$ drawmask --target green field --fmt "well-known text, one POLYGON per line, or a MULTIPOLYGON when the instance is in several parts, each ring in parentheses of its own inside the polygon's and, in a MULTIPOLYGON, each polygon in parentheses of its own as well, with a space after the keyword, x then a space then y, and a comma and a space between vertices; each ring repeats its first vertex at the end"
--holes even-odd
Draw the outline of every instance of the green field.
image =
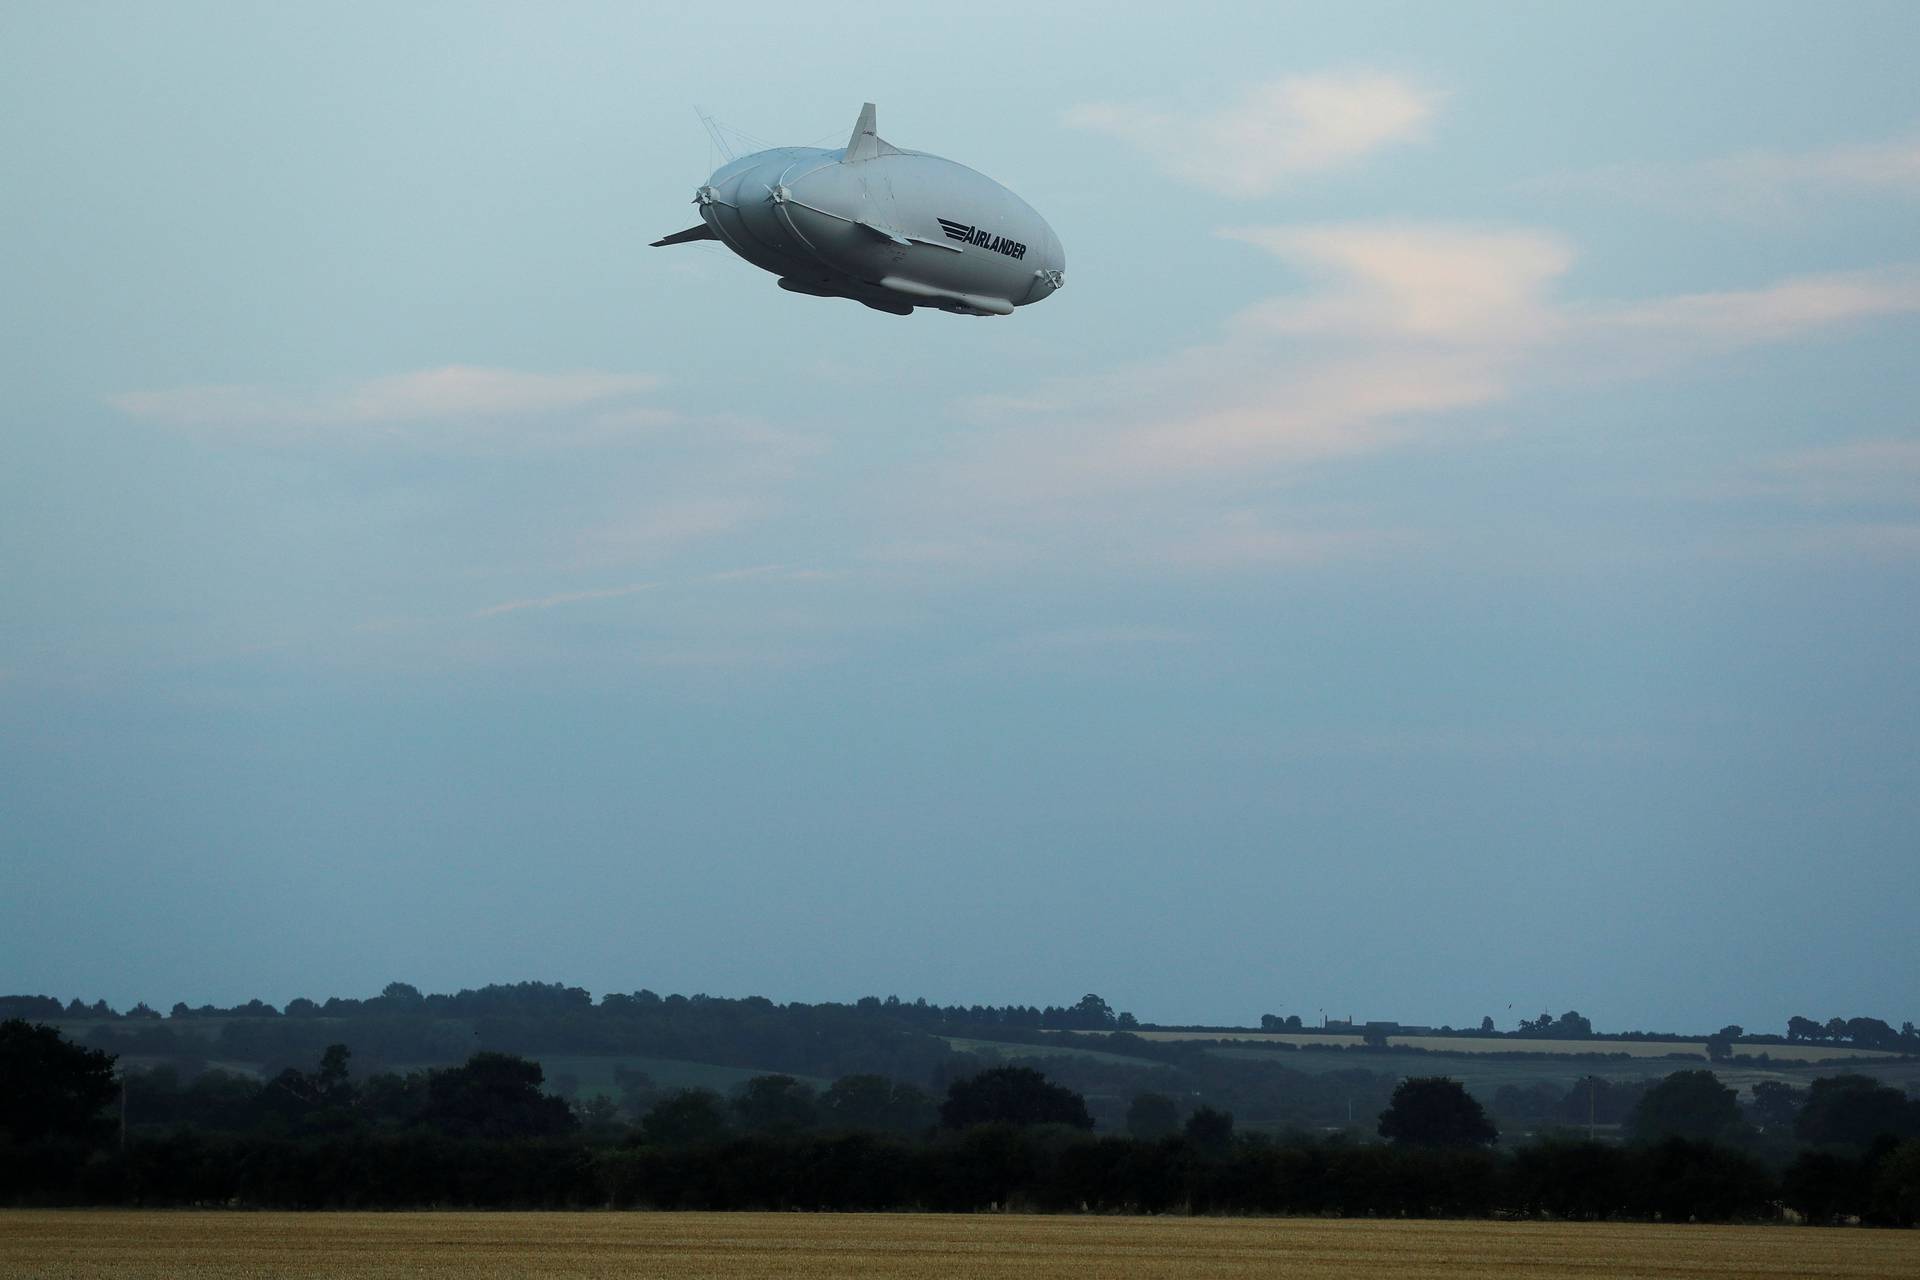
POLYGON ((1573 1223, 989 1215, 576 1213, 257 1213, 78 1211, 0 1211, 0 1276, 131 1277, 461 1277, 465 1280, 520 1276, 899 1278, 903 1280, 974 1280, 985 1277, 1085 1280, 1119 1276, 1177 1280, 1279 1276, 1311 1280, 1607 1277, 1611 1280, 1768 1280, 1813 1276, 1842 1280, 1920 1276, 1920 1231, 1573 1223))
POLYGON ((1568 1058, 1564 1061, 1496 1054, 1480 1055, 1450 1054, 1418 1055, 1359 1049, 1288 1052, 1227 1046, 1208 1050, 1216 1056, 1266 1062, 1309 1074, 1356 1069, 1393 1076, 1442 1075, 1458 1080, 1479 1095, 1488 1096, 1502 1085, 1525 1086, 1539 1081, 1565 1087, 1590 1076, 1622 1082, 1663 1078, 1676 1071, 1710 1068, 1723 1083, 1743 1092, 1762 1080, 1777 1080, 1801 1087, 1821 1076, 1848 1072, 1868 1075, 1899 1088, 1920 1085, 1920 1060, 1879 1058, 1823 1065, 1758 1066, 1656 1058, 1568 1058))
POLYGON ((1118 1065, 1155 1069, 1165 1068, 1168 1064, 1154 1059, 1087 1049, 1079 1046, 998 1041, 986 1039, 947 1036, 942 1038, 956 1051, 996 1056, 1007 1059, 1027 1058, 1072 1057, 1118 1065))
MULTIPOLYGON (((606 1096, 617 1099, 621 1093, 615 1078, 615 1068, 644 1071, 661 1089, 705 1088, 724 1094, 754 1077, 779 1073, 764 1069, 725 1066, 675 1059, 625 1055, 603 1056, 540 1054, 536 1059, 541 1063, 549 1088, 560 1076, 571 1075, 579 1081, 579 1097, 606 1096)), ((817 1088, 825 1088, 831 1081, 811 1076, 794 1077, 817 1088)))

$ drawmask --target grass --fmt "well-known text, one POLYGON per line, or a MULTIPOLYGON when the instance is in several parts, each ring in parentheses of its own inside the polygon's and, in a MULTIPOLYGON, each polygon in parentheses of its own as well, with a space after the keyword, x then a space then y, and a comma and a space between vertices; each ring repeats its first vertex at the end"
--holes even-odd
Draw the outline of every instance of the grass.
POLYGON ((1010 1276, 1073 1280, 1115 1276, 1180 1278, 1281 1276, 1346 1280, 1382 1276, 1474 1280, 1608 1276, 1611 1280, 1804 1277, 1862 1280, 1920 1275, 1920 1232, 1812 1228, 1464 1221, 789 1214, 520 1213, 251 1213, 84 1211, 0 1211, 0 1276, 402 1277, 457 1276, 470 1280, 515 1276, 955 1278, 1010 1276))

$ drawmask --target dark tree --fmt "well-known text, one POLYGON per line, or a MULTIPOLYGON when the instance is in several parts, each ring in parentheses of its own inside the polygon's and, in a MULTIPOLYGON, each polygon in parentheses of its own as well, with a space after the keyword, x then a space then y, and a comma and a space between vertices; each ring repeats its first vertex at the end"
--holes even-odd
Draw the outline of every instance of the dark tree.
POLYGON ((1133 1138, 1144 1140, 1154 1140, 1169 1136, 1179 1131, 1180 1125, 1178 1106, 1172 1098, 1160 1093, 1146 1092, 1135 1095, 1131 1102, 1126 1115, 1127 1131, 1133 1138))
POLYGON ((1576 1011, 1567 1011, 1561 1015, 1558 1024, 1558 1030, 1560 1034, 1569 1038, 1586 1038, 1592 1035, 1591 1021, 1576 1011))
POLYGON ((452 1136, 498 1139, 549 1136, 571 1131, 577 1123, 565 1100, 542 1093, 543 1071, 539 1063, 504 1053, 483 1052, 473 1055, 463 1066, 430 1072, 421 1121, 452 1136))
POLYGON ((820 1098, 820 1109, 825 1123, 835 1128, 902 1133, 920 1133, 932 1127, 938 1118, 933 1099, 917 1088, 874 1074, 857 1074, 838 1079, 820 1098))
POLYGON ((41 995, 9 995, 0 997, 0 1019, 17 1019, 37 1020, 63 1017, 64 1007, 57 998, 41 995))
POLYGON ((1823 1150, 1802 1150, 1782 1174, 1782 1201, 1813 1224, 1829 1223, 1842 1216, 1857 1215, 1863 1211, 1867 1193, 1866 1179, 1862 1161, 1857 1158, 1823 1150))
POLYGON ((1081 998, 1070 1011, 1074 1027, 1089 1029, 1099 1029, 1112 1026, 1116 1020, 1114 1012, 1106 1001, 1096 994, 1090 993, 1081 998))
POLYGON ((1869 1017, 1856 1017, 1845 1020, 1847 1038, 1857 1046, 1892 1049, 1898 1047, 1899 1035, 1885 1020, 1869 1017))
POLYGON ((1572 1084, 1556 1106, 1554 1115, 1562 1122, 1573 1125, 1622 1123, 1638 1100, 1645 1086, 1637 1082, 1616 1082, 1595 1076, 1589 1076, 1572 1084))
POLYGON ((1089 1129, 1094 1124, 1081 1095, 1050 1082, 1039 1072, 1025 1067, 1000 1067, 953 1083, 940 1110, 941 1124, 947 1128, 961 1129, 980 1124, 1003 1123, 1015 1125, 1060 1124, 1089 1129))
POLYGON ((1846 1146, 1863 1149, 1882 1136, 1897 1140, 1920 1137, 1920 1101, 1909 1100, 1903 1092, 1864 1075, 1851 1074, 1814 1080, 1795 1122, 1795 1135, 1801 1142, 1817 1146, 1846 1146))
POLYGON ((570 1104, 581 1130, 592 1140, 603 1143, 620 1137, 626 1130, 621 1105, 608 1095, 596 1094, 584 1100, 575 1100, 570 1104))
POLYGON ((323 1052, 318 1072, 310 1073, 291 1067, 284 1069, 264 1085, 257 1098, 261 1114, 273 1116, 292 1131, 300 1134, 350 1129, 354 1121, 348 1109, 353 1104, 355 1092, 348 1078, 349 1049, 343 1044, 332 1044, 323 1052))
POLYGON ((115 1055, 70 1044, 53 1027, 31 1024, 20 1018, 0 1022, 0 1126, 13 1140, 23 1143, 50 1136, 85 1138, 97 1136, 101 1126, 99 1112, 119 1094, 114 1074, 115 1055))
POLYGON ((1223 1152, 1232 1145, 1234 1126, 1233 1116, 1229 1113, 1202 1105, 1188 1117, 1184 1129, 1187 1138, 1194 1146, 1204 1151, 1223 1152))
POLYGON ((769 1075, 751 1078, 731 1101, 730 1106, 741 1129, 750 1132, 785 1134, 795 1133, 814 1127, 818 1116, 814 1090, 789 1075, 769 1075))
POLYGON ((1742 1125, 1736 1091, 1722 1084, 1710 1070, 1677 1071, 1648 1089, 1628 1117, 1628 1129, 1635 1141, 1652 1142, 1674 1137, 1700 1141, 1724 1141, 1740 1136, 1742 1125))
POLYGON ((1874 1220, 1885 1225, 1911 1227, 1920 1222, 1920 1141, 1910 1141, 1902 1144, 1880 1161, 1875 1172, 1870 1202, 1871 1213, 1874 1220))
POLYGON ((1806 1091, 1779 1081, 1760 1081, 1749 1088, 1753 1096, 1752 1115, 1761 1128, 1768 1131, 1785 1131, 1791 1127, 1806 1099, 1806 1091))
POLYGON ((718 1094, 706 1089, 685 1089, 653 1104, 641 1121, 641 1136, 648 1145, 687 1146, 713 1142, 725 1135, 727 1125, 723 1102, 718 1094))
POLYGON ((1818 1040, 1824 1037, 1824 1028, 1817 1022, 1798 1015, 1789 1017, 1787 1027, 1787 1038, 1790 1042, 1800 1040, 1818 1040))
POLYGON ((1482 1034, 1494 1034, 1496 1030, 1494 1021, 1490 1015, 1484 1016, 1479 1027, 1482 1034))
POLYGON ((630 1120, 638 1121, 659 1098, 659 1090, 653 1078, 644 1071, 617 1063, 613 1072, 615 1084, 620 1094, 620 1104, 630 1120))
POLYGON ((1480 1104, 1456 1081, 1443 1076, 1405 1079, 1395 1089, 1389 1107, 1379 1115, 1378 1134, 1397 1144, 1411 1146, 1464 1148, 1490 1144, 1497 1139, 1498 1131, 1480 1104))

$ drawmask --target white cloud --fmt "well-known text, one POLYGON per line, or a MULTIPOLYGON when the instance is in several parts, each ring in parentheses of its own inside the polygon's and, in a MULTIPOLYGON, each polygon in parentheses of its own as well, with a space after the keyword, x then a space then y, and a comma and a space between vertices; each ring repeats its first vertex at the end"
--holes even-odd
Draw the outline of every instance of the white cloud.
POLYGON ((1758 289, 1679 295, 1637 303, 1588 308, 1584 315, 1592 328, 1639 332, 1645 339, 1663 343, 1682 337, 1742 345, 1789 339, 1814 330, 1860 320, 1920 311, 1920 269, 1900 268, 1794 277, 1758 289))
POLYGON ((1802 506, 1920 507, 1920 439, 1881 438, 1850 441, 1830 446, 1775 455, 1756 461, 1730 489, 1731 497, 1756 495, 1781 498, 1802 506))
POLYGON ((566 438, 579 439, 651 427, 671 418, 662 410, 627 403, 658 388, 661 380, 654 375, 589 371, 542 373, 452 364, 378 378, 343 387, 305 392, 258 385, 212 385, 125 392, 108 397, 109 403, 131 416, 175 427, 276 440, 405 440, 416 443, 492 437, 537 418, 551 438, 554 419, 564 419, 566 438))
POLYGON ((1333 282, 1334 286, 1306 299, 1276 298, 1241 313, 1241 323, 1291 337, 1382 336, 1391 334, 1449 342, 1534 341, 1550 337, 1555 318, 1542 299, 1543 291, 1573 263, 1573 251, 1556 236, 1532 230, 1490 230, 1412 225, 1352 225, 1234 228, 1218 235, 1252 244, 1333 282))
POLYGON ((1202 638, 1193 630, 1153 625, 1113 625, 1072 628, 1026 633, 1003 645, 1004 651, 1040 654, 1081 655, 1102 651, 1155 649, 1167 647, 1192 645, 1202 638))
MULTIPOLYGON (((1230 318, 1213 339, 1158 359, 1088 377, 1057 380, 1020 396, 974 402, 977 450, 944 470, 954 521, 992 510, 999 528, 1027 527, 1031 539, 1105 563, 1156 564, 1190 570, 1310 566, 1417 549, 1431 540, 1374 511, 1314 512, 1286 503, 1268 518, 1257 507, 1308 468, 1495 430, 1488 412, 1531 391, 1627 381, 1675 364, 1920 311, 1920 272, 1907 268, 1788 277, 1753 288, 1609 303, 1570 303, 1556 294, 1577 255, 1564 239, 1537 229, 1362 223, 1226 229, 1219 234, 1269 253, 1308 277, 1308 288, 1259 300, 1230 318), (1253 504, 1223 519, 1195 515, 1223 499, 1253 504)), ((1854 471, 1893 469, 1911 456, 1904 447, 1881 446, 1843 463, 1854 471)), ((1893 549, 1907 536, 1897 524, 1849 536, 1893 549)), ((1842 468, 1841 458, 1799 459, 1802 470, 1842 468)))
POLYGON ((1920 522, 1906 521, 1835 522, 1769 526, 1744 532, 1737 541, 1720 545, 1717 550, 1724 559, 1773 561, 1785 555, 1815 560, 1906 561, 1920 558, 1920 522))
POLYGON ((507 601, 477 610, 471 615, 475 618, 488 618, 528 610, 544 610, 560 606, 601 601, 625 597, 657 589, 658 583, 637 583, 617 587, 559 593, 536 598, 507 601))
POLYGON ((1920 439, 1893 438, 1854 441, 1828 447, 1785 454, 1771 460, 1770 465, 1781 471, 1800 475, 1830 477, 1851 481, 1868 480, 1897 476, 1904 480, 1920 479, 1920 439))
POLYGON ((580 536, 580 560, 584 563, 616 563, 658 557, 688 542, 725 534, 763 517, 770 505, 759 497, 715 495, 702 497, 659 498, 636 502, 635 508, 611 522, 586 531, 580 536))
POLYGON ((1841 195, 1920 199, 1920 133, 1888 140, 1798 151, 1755 149, 1687 164, 1619 164, 1537 180, 1525 185, 1532 190, 1590 195, 1747 220, 1797 216, 1818 210, 1822 201, 1841 195))
POLYGON ((1385 146, 1421 139, 1441 96, 1393 75, 1358 72, 1288 77, 1256 86, 1231 105, 1213 113, 1166 111, 1132 104, 1096 103, 1075 106, 1066 115, 1068 125, 1111 135, 1142 149, 1168 174, 1229 196, 1249 197, 1267 194, 1289 177, 1331 169, 1357 160, 1385 146))
POLYGON ((1371 452, 1399 443, 1418 417, 1489 404, 1507 395, 1521 357, 1556 338, 1564 324, 1547 293, 1574 258, 1558 238, 1536 231, 1365 224, 1230 229, 1221 234, 1264 249, 1321 280, 1304 296, 1279 296, 1254 304, 1233 317, 1218 340, 1136 369, 1055 384, 1015 404, 992 402, 978 406, 985 417, 1001 417, 1014 407, 1024 417, 1021 431, 981 465, 981 486, 1032 497, 1118 486, 1162 485, 1191 473, 1306 463, 1371 452))
POLYGON ((1381 529, 1275 525, 1255 511, 1231 512, 1199 529, 1180 533, 1164 541, 1155 551, 1158 561, 1181 569, 1230 570, 1259 567, 1301 567, 1374 556, 1405 548, 1415 541, 1409 534, 1381 529))

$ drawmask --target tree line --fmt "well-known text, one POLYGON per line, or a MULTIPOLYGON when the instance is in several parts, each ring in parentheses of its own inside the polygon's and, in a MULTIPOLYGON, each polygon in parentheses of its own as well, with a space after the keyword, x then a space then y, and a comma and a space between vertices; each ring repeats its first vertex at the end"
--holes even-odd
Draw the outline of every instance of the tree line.
MULTIPOLYGON (((791 1002, 783 1006, 763 997, 727 998, 703 994, 663 996, 648 989, 603 994, 597 1003, 585 988, 554 982, 526 981, 426 994, 411 984, 393 981, 374 997, 293 998, 282 1008, 256 998, 231 1006, 173 1004, 166 1019, 352 1018, 549 1019, 592 1013, 618 1018, 658 1011, 733 1007, 794 1012, 847 1010, 863 1017, 926 1029, 965 1027, 1023 1031, 1128 1031, 1143 1027, 1136 1017, 1091 992, 1069 1005, 941 1005, 919 998, 865 996, 849 1004, 791 1002)), ((1784 1036, 1750 1032, 1738 1025, 1724 1026, 1704 1038, 1757 1043, 1834 1044, 1920 1054, 1920 1031, 1910 1019, 1896 1029, 1884 1019, 1862 1016, 1818 1020, 1796 1015, 1788 1018, 1784 1036)), ((89 1003, 77 997, 64 1002, 47 995, 0 995, 0 1018, 158 1021, 163 1015, 142 1001, 122 1013, 102 998, 89 1003)), ((1440 1027, 1443 1035, 1583 1039, 1597 1037, 1590 1019, 1571 1009, 1557 1016, 1545 1011, 1535 1018, 1521 1018, 1513 1032, 1499 1031, 1489 1015, 1475 1028, 1440 1027)), ((1259 1018, 1261 1030, 1307 1032, 1323 1029, 1303 1022, 1301 1016, 1266 1014, 1259 1018)), ((1630 1030, 1605 1034, 1628 1039, 1686 1040, 1700 1035, 1630 1030)), ((1366 1029, 1341 1023, 1342 1031, 1366 1029)))
MULTIPOLYGON (((282 1009, 256 998, 230 1007, 174 1003, 167 1018, 294 1018, 426 1017, 430 1018, 561 1017, 594 1011, 617 1017, 690 1008, 739 1006, 759 1010, 849 1009, 865 1017, 884 1018, 920 1026, 961 1025, 1040 1030, 1101 1030, 1138 1028, 1139 1022, 1130 1012, 1116 1011, 1100 996, 1090 993, 1069 1006, 941 1006, 922 999, 865 996, 848 1006, 832 1002, 813 1007, 799 1001, 780 1006, 765 997, 725 998, 701 994, 664 996, 644 988, 631 993, 605 993, 597 1003, 586 989, 559 983, 527 981, 426 995, 404 981, 389 983, 379 996, 367 998, 328 997, 324 1002, 296 996, 282 1009)), ((65 1003, 45 995, 0 995, 0 1016, 42 1020, 79 1019, 159 1019, 162 1015, 142 1001, 122 1014, 103 999, 88 1003, 76 997, 65 1003)))
POLYGON ((876 1075, 846 1077, 819 1091, 790 1076, 756 1076, 728 1098, 706 1090, 650 1091, 636 1121, 602 1098, 572 1105, 548 1091, 540 1064, 494 1050, 475 1053, 459 1066, 354 1078, 347 1046, 330 1045, 310 1068, 287 1067, 270 1079, 120 1077, 111 1055, 70 1043, 53 1028, 11 1019, 0 1027, 0 1202, 349 1208, 438 1206, 992 1210, 1455 1216, 1503 1215, 1717 1221, 1777 1218, 1787 1208, 1809 1219, 1911 1225, 1920 1217, 1920 1103, 1865 1077, 1824 1077, 1797 1097, 1772 1097, 1801 1145, 1784 1165, 1752 1150, 1735 1094, 1707 1071, 1679 1071, 1641 1093, 1629 1114, 1629 1144, 1595 1143, 1564 1132, 1510 1150, 1494 1149, 1496 1124, 1455 1080, 1412 1078, 1395 1086, 1372 1129, 1380 1141, 1238 1132, 1230 1112, 1137 1092, 1126 1109, 1126 1134, 1097 1134, 1085 1097, 1029 1067, 999 1066, 951 1080, 941 1097, 876 1075), (120 1121, 137 1088, 144 1112, 138 1124, 120 1121))

